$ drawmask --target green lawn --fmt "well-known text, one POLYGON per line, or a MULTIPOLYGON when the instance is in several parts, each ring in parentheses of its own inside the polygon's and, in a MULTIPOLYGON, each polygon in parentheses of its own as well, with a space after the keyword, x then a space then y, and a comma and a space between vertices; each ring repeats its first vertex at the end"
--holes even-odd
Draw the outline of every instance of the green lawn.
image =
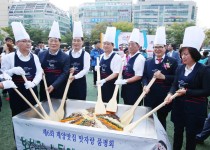
MULTIPOLYGON (((15 149, 15 145, 13 135, 12 125, 11 118, 11 114, 9 106, 9 102, 4 99, 4 97, 2 97, 3 105, 2 110, 0 113, 0 150, 13 150, 15 149)), ((89 73, 87 77, 88 87, 88 93, 87 100, 94 101, 96 100, 97 93, 97 89, 93 86, 93 82, 92 73, 89 73)), ((167 131, 169 138, 172 144, 173 138, 173 125, 171 121, 170 122, 170 117, 169 115, 167 122, 167 131)), ((203 145, 199 145, 197 146, 197 150, 210 150, 210 138, 208 138, 203 145)), ((122 99, 120 99, 121 104, 122 103, 122 99)), ((184 147, 183 150, 185 149, 184 147)))

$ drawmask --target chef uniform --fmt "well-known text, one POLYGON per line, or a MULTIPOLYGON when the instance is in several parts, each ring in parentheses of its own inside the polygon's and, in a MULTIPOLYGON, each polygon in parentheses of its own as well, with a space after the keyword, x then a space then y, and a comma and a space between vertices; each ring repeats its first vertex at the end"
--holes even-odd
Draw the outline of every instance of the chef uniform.
MULTIPOLYGON (((37 88, 37 86, 42 78, 42 69, 38 57, 30 52, 31 42, 30 38, 28 34, 25 30, 23 26, 20 22, 12 22, 12 27, 16 42, 17 47, 18 47, 16 51, 6 55, 2 61, 2 70, 4 71, 11 76, 12 76, 12 79, 17 86, 19 91, 27 98, 32 105, 35 105, 36 103, 31 93, 28 89, 29 88, 33 88, 34 92, 38 95, 37 88), (25 75, 28 81, 27 80, 26 84, 21 75, 25 75), (27 49, 19 49, 23 47, 27 47, 27 49), (23 54, 27 53, 27 55, 23 54), (18 46, 21 45, 20 47, 18 46)), ((9 90, 10 102, 10 107, 12 111, 12 116, 14 116, 23 111, 29 108, 28 104, 26 104, 18 94, 12 89, 9 90)))
MULTIPOLYGON (((67 80, 69 72, 69 56, 66 54, 58 47, 55 52, 52 51, 49 44, 49 49, 41 52, 38 55, 43 69, 46 77, 47 86, 49 87, 51 86, 54 88, 52 92, 50 92, 50 97, 52 98, 61 99, 63 95, 67 80)), ((51 44, 50 41, 51 40, 56 40, 60 42, 59 40, 61 39, 60 34, 59 26, 58 22, 54 21, 50 31, 49 36, 48 43, 51 44)), ((43 80, 40 84, 40 100, 46 100, 46 93, 45 88, 43 80)))
POLYGON ((141 39, 141 34, 139 30, 139 29, 134 28, 132 32, 129 40, 129 61, 128 61, 124 71, 123 72, 123 79, 116 81, 116 84, 123 84, 122 87, 121 95, 124 101, 124 104, 130 105, 134 105, 134 104, 142 92, 141 77, 142 79, 143 74, 145 59, 140 53, 139 51, 141 39), (129 79, 133 80, 132 82, 128 82, 129 79), (133 52, 130 51, 132 49, 133 52))
MULTIPOLYGON (((151 87, 149 92, 146 96, 144 100, 144 105, 148 107, 154 108, 164 101, 164 100, 168 93, 172 83, 174 79, 175 72, 177 67, 177 62, 174 58, 166 56, 165 54, 165 50, 164 46, 166 45, 166 42, 165 27, 161 27, 157 28, 156 34, 154 42, 154 50, 155 57, 148 59, 145 63, 144 71, 143 80, 142 79, 143 86, 146 86, 153 77, 154 74, 156 70, 159 70, 164 77, 165 75, 165 79, 163 79, 157 78, 155 82, 151 87), (161 51, 161 57, 158 58, 157 56, 159 52, 157 51, 161 51), (155 48, 156 47, 160 46, 158 47, 162 46, 162 48, 155 48)), ((166 120, 168 113, 171 109, 171 105, 167 105, 157 111, 157 114, 158 118, 165 129, 166 129, 166 120)))
POLYGON ((90 55, 83 49, 82 48, 83 40, 83 36, 82 25, 80 21, 76 22, 75 20, 73 30, 73 41, 72 48, 73 48, 70 52, 69 50, 70 62, 70 68, 74 68, 74 73, 73 75, 74 79, 71 84, 68 91, 68 98, 71 99, 86 100, 87 92, 86 74, 88 73, 90 66, 90 55), (74 44, 76 45, 80 44, 79 49, 74 49, 74 44))
MULTIPOLYGON (((113 95, 115 87, 115 84, 114 84, 116 80, 121 68, 122 60, 120 56, 113 51, 113 49, 112 49, 107 52, 106 53, 105 43, 108 43, 114 46, 115 40, 116 31, 116 27, 107 27, 105 35, 103 40, 104 44, 104 48, 103 49, 105 53, 103 53, 100 57, 100 71, 101 81, 97 81, 97 84, 101 84, 102 98, 103 102, 109 102, 113 95), (115 74, 117 76, 114 78, 110 78, 110 77, 115 74)), ((117 101, 119 101, 118 95, 117 97, 117 101)))
MULTIPOLYGON (((171 116, 172 121, 174 124, 174 141, 173 150, 179 150, 182 148, 184 129, 186 132, 186 149, 195 150, 196 148, 196 139, 195 141, 196 134, 200 133, 203 127, 205 120, 207 116, 207 104, 208 100, 207 98, 210 94, 210 70, 208 66, 205 66, 195 61, 195 64, 189 68, 186 67, 186 64, 181 65, 177 70, 174 82, 170 90, 170 93, 173 94, 181 87, 187 90, 185 94, 177 97, 173 100, 173 104, 171 116)), ((182 48, 194 48, 193 50, 197 51, 198 54, 204 40, 205 35, 202 29, 196 26, 185 28, 185 32, 183 41, 182 48)))

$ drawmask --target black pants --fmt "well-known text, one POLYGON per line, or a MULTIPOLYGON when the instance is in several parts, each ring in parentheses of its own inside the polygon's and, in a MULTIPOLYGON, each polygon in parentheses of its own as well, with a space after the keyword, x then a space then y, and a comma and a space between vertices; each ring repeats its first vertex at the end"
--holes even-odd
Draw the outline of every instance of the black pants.
POLYGON ((163 111, 159 111, 161 110, 157 111, 157 116, 160 122, 166 131, 166 120, 168 113, 169 112, 163 111))
POLYGON ((93 73, 93 84, 96 85, 97 77, 97 71, 95 71, 95 67, 94 66, 92 67, 93 73))
POLYGON ((8 89, 3 89, 2 92, 2 94, 7 94, 8 93, 8 89))
POLYGON ((1 110, 2 104, 1 95, 0 98, 0 112, 1 110))
POLYGON ((196 134, 200 133, 202 129, 205 119, 205 118, 191 115, 189 116, 185 115, 186 117, 181 122, 181 120, 178 122, 174 122, 174 139, 173 150, 181 150, 183 142, 183 137, 184 129, 186 132, 186 150, 195 150, 196 148, 196 134))

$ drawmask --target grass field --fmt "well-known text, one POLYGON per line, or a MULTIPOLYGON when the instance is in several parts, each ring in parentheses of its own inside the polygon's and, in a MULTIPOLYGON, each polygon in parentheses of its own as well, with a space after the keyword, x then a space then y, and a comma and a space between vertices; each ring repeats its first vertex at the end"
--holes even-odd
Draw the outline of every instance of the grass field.
MULTIPOLYGON (((4 99, 4 97, 2 97, 3 105, 2 109, 0 113, 0 150, 13 150, 15 149, 15 145, 13 136, 13 132, 11 118, 11 112, 9 106, 9 102, 4 99)), ((96 88, 93 86, 92 73, 89 73, 87 76, 88 88, 87 100, 94 101, 96 100, 97 92, 96 88)), ((170 120, 170 116, 168 116, 167 121, 167 130, 168 136, 172 145, 173 137, 173 125, 171 121, 170 120)), ((210 136, 205 142, 204 144, 200 145, 197 146, 197 150, 210 150, 210 136)), ((185 148, 185 144, 184 142, 183 149, 184 150, 185 148)), ((122 103, 122 99, 121 98, 120 103, 122 103)))

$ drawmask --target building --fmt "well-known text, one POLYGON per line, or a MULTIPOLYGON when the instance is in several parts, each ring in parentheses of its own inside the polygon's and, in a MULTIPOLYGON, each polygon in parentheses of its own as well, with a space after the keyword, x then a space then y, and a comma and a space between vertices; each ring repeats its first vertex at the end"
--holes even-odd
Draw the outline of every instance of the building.
POLYGON ((96 0, 96 2, 94 3, 85 3, 79 7, 79 18, 83 25, 84 32, 85 32, 88 34, 90 34, 92 29, 93 29, 96 24, 102 22, 111 22, 109 23, 116 22, 124 21, 127 22, 131 22, 132 8, 132 0, 96 0))
POLYGON ((70 29, 73 33, 73 22, 75 21, 79 21, 79 11, 78 7, 70 7, 69 9, 70 23, 70 29))
POLYGON ((25 25, 29 25, 35 27, 39 27, 45 29, 50 29, 54 20, 59 22, 60 30, 61 34, 65 34, 67 32, 66 31, 70 30, 70 20, 66 12, 58 8, 54 5, 48 1, 21 1, 17 2, 12 2, 9 8, 9 23, 10 23, 14 21, 20 21, 25 25))
POLYGON ((9 0, 0 0, 0 28, 3 27, 7 27, 8 25, 8 19, 9 21, 8 16, 8 12, 9 0))
POLYGON ((133 4, 133 19, 134 27, 139 28, 156 28, 157 26, 170 25, 174 23, 174 22, 178 23, 187 22, 196 22, 197 9, 196 4, 195 2, 191 1, 184 1, 164 0, 138 0, 137 4, 133 4))

